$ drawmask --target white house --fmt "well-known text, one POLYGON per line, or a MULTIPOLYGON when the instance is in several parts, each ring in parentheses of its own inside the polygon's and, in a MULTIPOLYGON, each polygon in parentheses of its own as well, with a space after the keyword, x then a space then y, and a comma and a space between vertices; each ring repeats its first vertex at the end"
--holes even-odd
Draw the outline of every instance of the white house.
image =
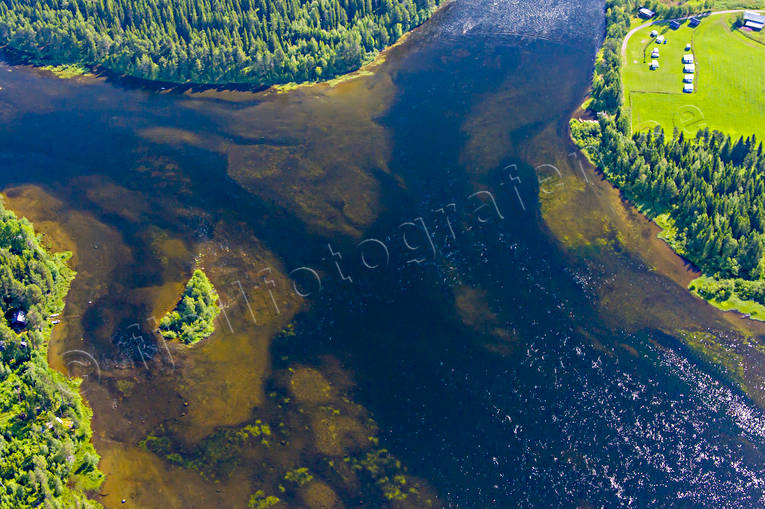
POLYGON ((656 60, 652 60, 650 65, 650 69, 653 70, 658 69, 659 67, 659 62, 656 60))
POLYGON ((690 51, 692 46, 691 47, 691 43, 687 43, 685 49, 686 51, 690 51))
POLYGON ((765 25, 765 16, 760 14, 749 11, 744 13, 743 19, 744 21, 744 26, 756 31, 762 30, 765 25))
POLYGON ((660 35, 656 38, 656 42, 659 44, 665 44, 666 42, 666 40, 664 36, 663 35, 660 35))
POLYGON ((658 31, 656 30, 652 30, 650 33, 650 37, 654 38, 658 36, 658 31))
POLYGON ((684 84, 683 91, 685 93, 693 93, 694 89, 694 85, 692 84, 684 84))
POLYGON ((685 64, 684 67, 683 72, 692 74, 695 73, 695 64, 685 64))
POLYGON ((694 58, 693 54, 684 54, 682 60, 684 64, 693 64, 694 62, 694 58))
POLYGON ((655 59, 655 58, 659 58, 660 55, 658 46, 655 48, 654 48, 651 54, 651 57, 655 59))
POLYGON ((683 76, 683 82, 686 83, 693 83, 694 81, 694 75, 692 74, 687 74, 683 76))
POLYGON ((647 19, 654 17, 655 13, 655 12, 647 8, 643 7, 638 10, 640 17, 647 19))

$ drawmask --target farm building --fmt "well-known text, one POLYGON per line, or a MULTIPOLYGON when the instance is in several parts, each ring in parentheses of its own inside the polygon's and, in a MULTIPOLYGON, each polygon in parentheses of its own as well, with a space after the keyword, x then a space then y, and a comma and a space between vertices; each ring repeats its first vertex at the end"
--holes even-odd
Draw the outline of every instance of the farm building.
POLYGON ((677 30, 681 25, 680 21, 676 20, 672 20, 670 23, 670 26, 673 30, 677 30))
POLYGON ((693 64, 694 62, 694 58, 693 54, 685 54, 684 56, 683 54, 682 60, 684 64, 693 64))
POLYGON ((658 47, 655 47, 652 52, 651 55, 652 58, 659 58, 660 54, 659 49, 658 47))
POLYGON ((694 75, 692 74, 687 74, 683 76, 683 82, 686 83, 693 83, 694 81, 694 75))
POLYGON ((26 313, 22 310, 15 310, 10 312, 10 315, 8 316, 11 327, 16 331, 19 331, 25 328, 27 323, 26 318, 26 313))
POLYGON ((659 64, 657 60, 652 60, 650 65, 650 69, 653 70, 657 69, 659 68, 659 64))
POLYGON ((697 17, 694 16, 689 19, 689 27, 694 28, 700 24, 701 22, 701 20, 697 17))
POLYGON ((683 87, 683 92, 686 93, 692 93, 694 90, 694 86, 695 85, 686 83, 683 87))
POLYGON ((684 67, 683 72, 686 73, 692 74, 695 73, 695 64, 685 64, 684 67))
POLYGON ((666 40, 664 36, 663 35, 660 35, 656 38, 656 42, 659 44, 665 44, 666 42, 666 40))
POLYGON ((746 11, 743 16, 744 26, 756 31, 762 30, 765 25, 765 16, 754 12, 746 11))
POLYGON ((650 34, 650 37, 654 38, 658 36, 658 31, 656 30, 652 30, 650 34))
POLYGON ((649 19, 654 17, 655 13, 655 12, 647 8, 644 7, 639 9, 639 16, 645 19, 649 19))

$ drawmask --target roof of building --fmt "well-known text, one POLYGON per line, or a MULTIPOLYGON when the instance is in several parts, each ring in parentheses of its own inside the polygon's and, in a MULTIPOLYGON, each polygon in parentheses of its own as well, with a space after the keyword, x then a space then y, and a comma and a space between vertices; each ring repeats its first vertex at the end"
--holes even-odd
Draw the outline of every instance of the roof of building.
POLYGON ((694 73, 695 71, 695 65, 693 64, 686 64, 684 67, 684 72, 689 73, 694 73))
POLYGON ((655 15, 654 11, 651 10, 647 8, 644 7, 639 9, 639 13, 642 15, 649 16, 647 17, 652 17, 655 15))
POLYGON ((694 80, 694 75, 692 74, 688 74, 683 77, 683 81, 688 83, 692 83, 694 80))
POLYGON ((684 84, 684 88, 683 86, 684 91, 688 92, 692 92, 694 89, 694 85, 689 83, 688 84, 684 84))
POLYGON ((659 35, 656 39, 657 42, 662 43, 665 39, 666 38, 662 35, 659 35))
POLYGON ((760 23, 752 21, 746 21, 744 25, 746 27, 756 30, 762 30, 765 25, 762 23, 760 23))
POLYGON ((760 14, 749 11, 744 12, 744 20, 747 21, 752 21, 756 23, 758 23, 765 24, 765 15, 760 14))
POLYGON ((25 316, 25 312, 22 310, 18 310, 13 313, 12 318, 14 321, 21 322, 25 321, 26 317, 25 316))
POLYGON ((701 20, 699 18, 695 17, 691 17, 689 21, 689 26, 693 27, 698 26, 701 22, 701 20))
POLYGON ((694 58, 693 54, 687 54, 683 55, 683 62, 686 63, 691 64, 694 62, 694 58))

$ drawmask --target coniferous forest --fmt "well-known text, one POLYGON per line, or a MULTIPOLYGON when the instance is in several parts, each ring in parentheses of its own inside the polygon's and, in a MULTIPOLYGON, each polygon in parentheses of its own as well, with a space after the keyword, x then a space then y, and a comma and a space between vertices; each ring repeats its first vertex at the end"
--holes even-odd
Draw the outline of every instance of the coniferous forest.
POLYGON ((0 0, 0 43, 20 52, 36 63, 99 65, 116 72, 150 80, 202 83, 250 83, 258 85, 325 79, 354 70, 430 16, 442 0, 95 0, 0 0))
POLYGON ((765 281, 759 281, 763 274, 763 235, 765 231, 765 150, 753 137, 734 140, 717 132, 699 131, 695 138, 687 139, 681 133, 666 141, 663 131, 637 133, 630 137, 621 133, 613 119, 601 115, 599 123, 572 122, 572 133, 603 170, 608 179, 622 191, 626 197, 651 216, 668 213, 675 231, 669 240, 675 250, 684 255, 705 273, 723 279, 736 279, 756 281, 757 285, 738 283, 742 288, 746 286, 751 298, 765 304, 765 281))

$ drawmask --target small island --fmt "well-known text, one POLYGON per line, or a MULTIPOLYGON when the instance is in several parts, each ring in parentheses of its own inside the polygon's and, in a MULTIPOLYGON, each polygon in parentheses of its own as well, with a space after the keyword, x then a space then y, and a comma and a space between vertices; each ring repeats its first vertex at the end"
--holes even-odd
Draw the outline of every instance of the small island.
POLYGON ((211 282, 202 270, 196 269, 186 286, 183 295, 173 311, 169 312, 160 322, 159 332, 165 339, 177 339, 188 345, 192 345, 210 336, 214 331, 214 322, 221 310, 219 303, 219 297, 211 282))

